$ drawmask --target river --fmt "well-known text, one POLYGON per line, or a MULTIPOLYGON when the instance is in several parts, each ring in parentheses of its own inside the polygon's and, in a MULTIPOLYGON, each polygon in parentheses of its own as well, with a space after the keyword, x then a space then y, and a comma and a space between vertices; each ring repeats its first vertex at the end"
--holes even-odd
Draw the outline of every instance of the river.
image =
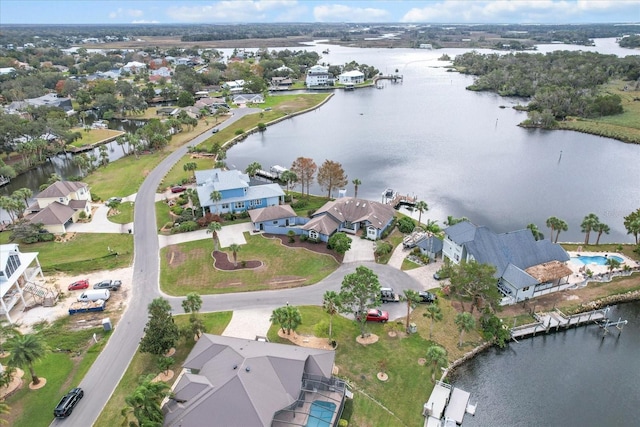
POLYGON ((640 302, 615 306, 609 319, 614 320, 621 318, 629 321, 619 336, 615 328, 611 329, 613 333, 603 338, 602 330, 594 325, 576 328, 561 332, 522 340, 518 343, 510 343, 505 349, 491 348, 462 366, 449 378, 453 385, 471 393, 471 403, 478 403, 475 416, 465 415, 463 427, 486 426, 555 426, 572 427, 629 426, 638 425, 639 416, 640 388, 637 383, 640 372, 640 302))
MULTIPOLYGON (((465 216, 478 225, 485 225, 497 232, 512 231, 533 222, 545 233, 546 217, 557 216, 568 222, 569 230, 561 234, 560 241, 581 241, 580 224, 585 215, 594 211, 611 229, 610 235, 603 235, 600 242, 632 242, 623 225, 623 217, 640 207, 640 147, 605 138, 573 132, 523 129, 517 126, 527 115, 512 108, 523 100, 464 90, 474 78, 449 71, 444 66, 450 63, 437 60, 444 54, 454 56, 466 50, 364 49, 330 46, 330 53, 321 60, 336 64, 354 61, 376 66, 384 75, 397 72, 403 76, 403 83, 384 82, 384 89, 369 88, 346 92, 338 90, 329 102, 313 112, 292 118, 259 134, 254 134, 228 151, 227 165, 243 170, 250 162, 257 161, 266 169, 274 165, 289 167, 298 156, 311 157, 319 167, 326 158, 341 163, 350 181, 358 177, 362 182, 357 195, 373 200, 380 200, 382 191, 389 187, 427 202, 431 210, 421 217, 438 220, 441 225, 448 215, 465 216)), ((310 189, 314 194, 326 194, 316 185, 310 189)), ((348 184, 347 195, 353 195, 353 185, 348 184)))

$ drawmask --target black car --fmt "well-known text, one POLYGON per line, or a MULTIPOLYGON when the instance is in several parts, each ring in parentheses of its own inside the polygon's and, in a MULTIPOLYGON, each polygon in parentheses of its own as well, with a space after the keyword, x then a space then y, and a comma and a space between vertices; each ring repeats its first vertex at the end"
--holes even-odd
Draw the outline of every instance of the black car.
POLYGON ((116 291, 120 289, 121 285, 121 281, 119 280, 115 280, 107 279, 95 284, 94 283, 93 289, 107 289, 112 291, 116 291))
POLYGON ((434 294, 426 291, 420 291, 419 294, 419 298, 421 303, 432 303, 437 300, 437 295, 434 294))
POLYGON ((81 388, 73 388, 62 398, 54 410, 54 416, 57 418, 64 418, 69 416, 80 399, 83 397, 84 393, 81 388))

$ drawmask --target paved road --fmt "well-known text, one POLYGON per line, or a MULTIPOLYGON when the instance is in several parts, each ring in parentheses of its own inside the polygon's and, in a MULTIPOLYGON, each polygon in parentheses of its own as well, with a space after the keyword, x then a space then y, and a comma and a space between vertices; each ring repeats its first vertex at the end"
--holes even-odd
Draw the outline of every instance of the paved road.
MULTIPOLYGON (((138 347, 147 319, 147 305, 159 295, 159 247, 154 204, 158 186, 171 167, 187 153, 188 147, 199 144, 210 137, 210 132, 205 132, 172 153, 165 159, 146 177, 139 190, 136 197, 137 208, 134 213, 134 244, 135 250, 131 300, 126 311, 117 325, 105 348, 98 357, 79 386, 85 390, 85 396, 68 419, 54 419, 51 425, 55 426, 59 425, 85 427, 95 422, 126 370, 138 347)), ((245 116, 261 110, 247 108, 234 110, 234 115, 217 127, 224 128, 245 116)))

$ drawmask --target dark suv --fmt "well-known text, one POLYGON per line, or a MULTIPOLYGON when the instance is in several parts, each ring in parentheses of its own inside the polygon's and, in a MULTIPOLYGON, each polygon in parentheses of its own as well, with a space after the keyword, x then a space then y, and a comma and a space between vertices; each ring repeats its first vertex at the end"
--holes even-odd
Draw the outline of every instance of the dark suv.
POLYGON ((94 283, 93 289, 107 289, 112 291, 116 291, 120 289, 121 285, 121 281, 119 280, 115 280, 107 279, 95 284, 94 283))
POLYGON ((57 418, 64 418, 69 416, 80 399, 83 397, 84 393, 81 388, 73 388, 62 398, 54 410, 54 416, 57 418))

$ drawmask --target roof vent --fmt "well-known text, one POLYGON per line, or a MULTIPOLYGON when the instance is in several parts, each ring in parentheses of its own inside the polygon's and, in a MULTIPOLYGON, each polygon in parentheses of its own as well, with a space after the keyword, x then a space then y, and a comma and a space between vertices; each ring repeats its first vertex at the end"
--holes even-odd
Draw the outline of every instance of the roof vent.
POLYGON ((238 367, 238 365, 236 364, 233 365, 233 370, 236 370, 238 367))
POLYGON ((250 372, 251 369, 250 366, 248 366, 245 368, 246 372, 250 372))

